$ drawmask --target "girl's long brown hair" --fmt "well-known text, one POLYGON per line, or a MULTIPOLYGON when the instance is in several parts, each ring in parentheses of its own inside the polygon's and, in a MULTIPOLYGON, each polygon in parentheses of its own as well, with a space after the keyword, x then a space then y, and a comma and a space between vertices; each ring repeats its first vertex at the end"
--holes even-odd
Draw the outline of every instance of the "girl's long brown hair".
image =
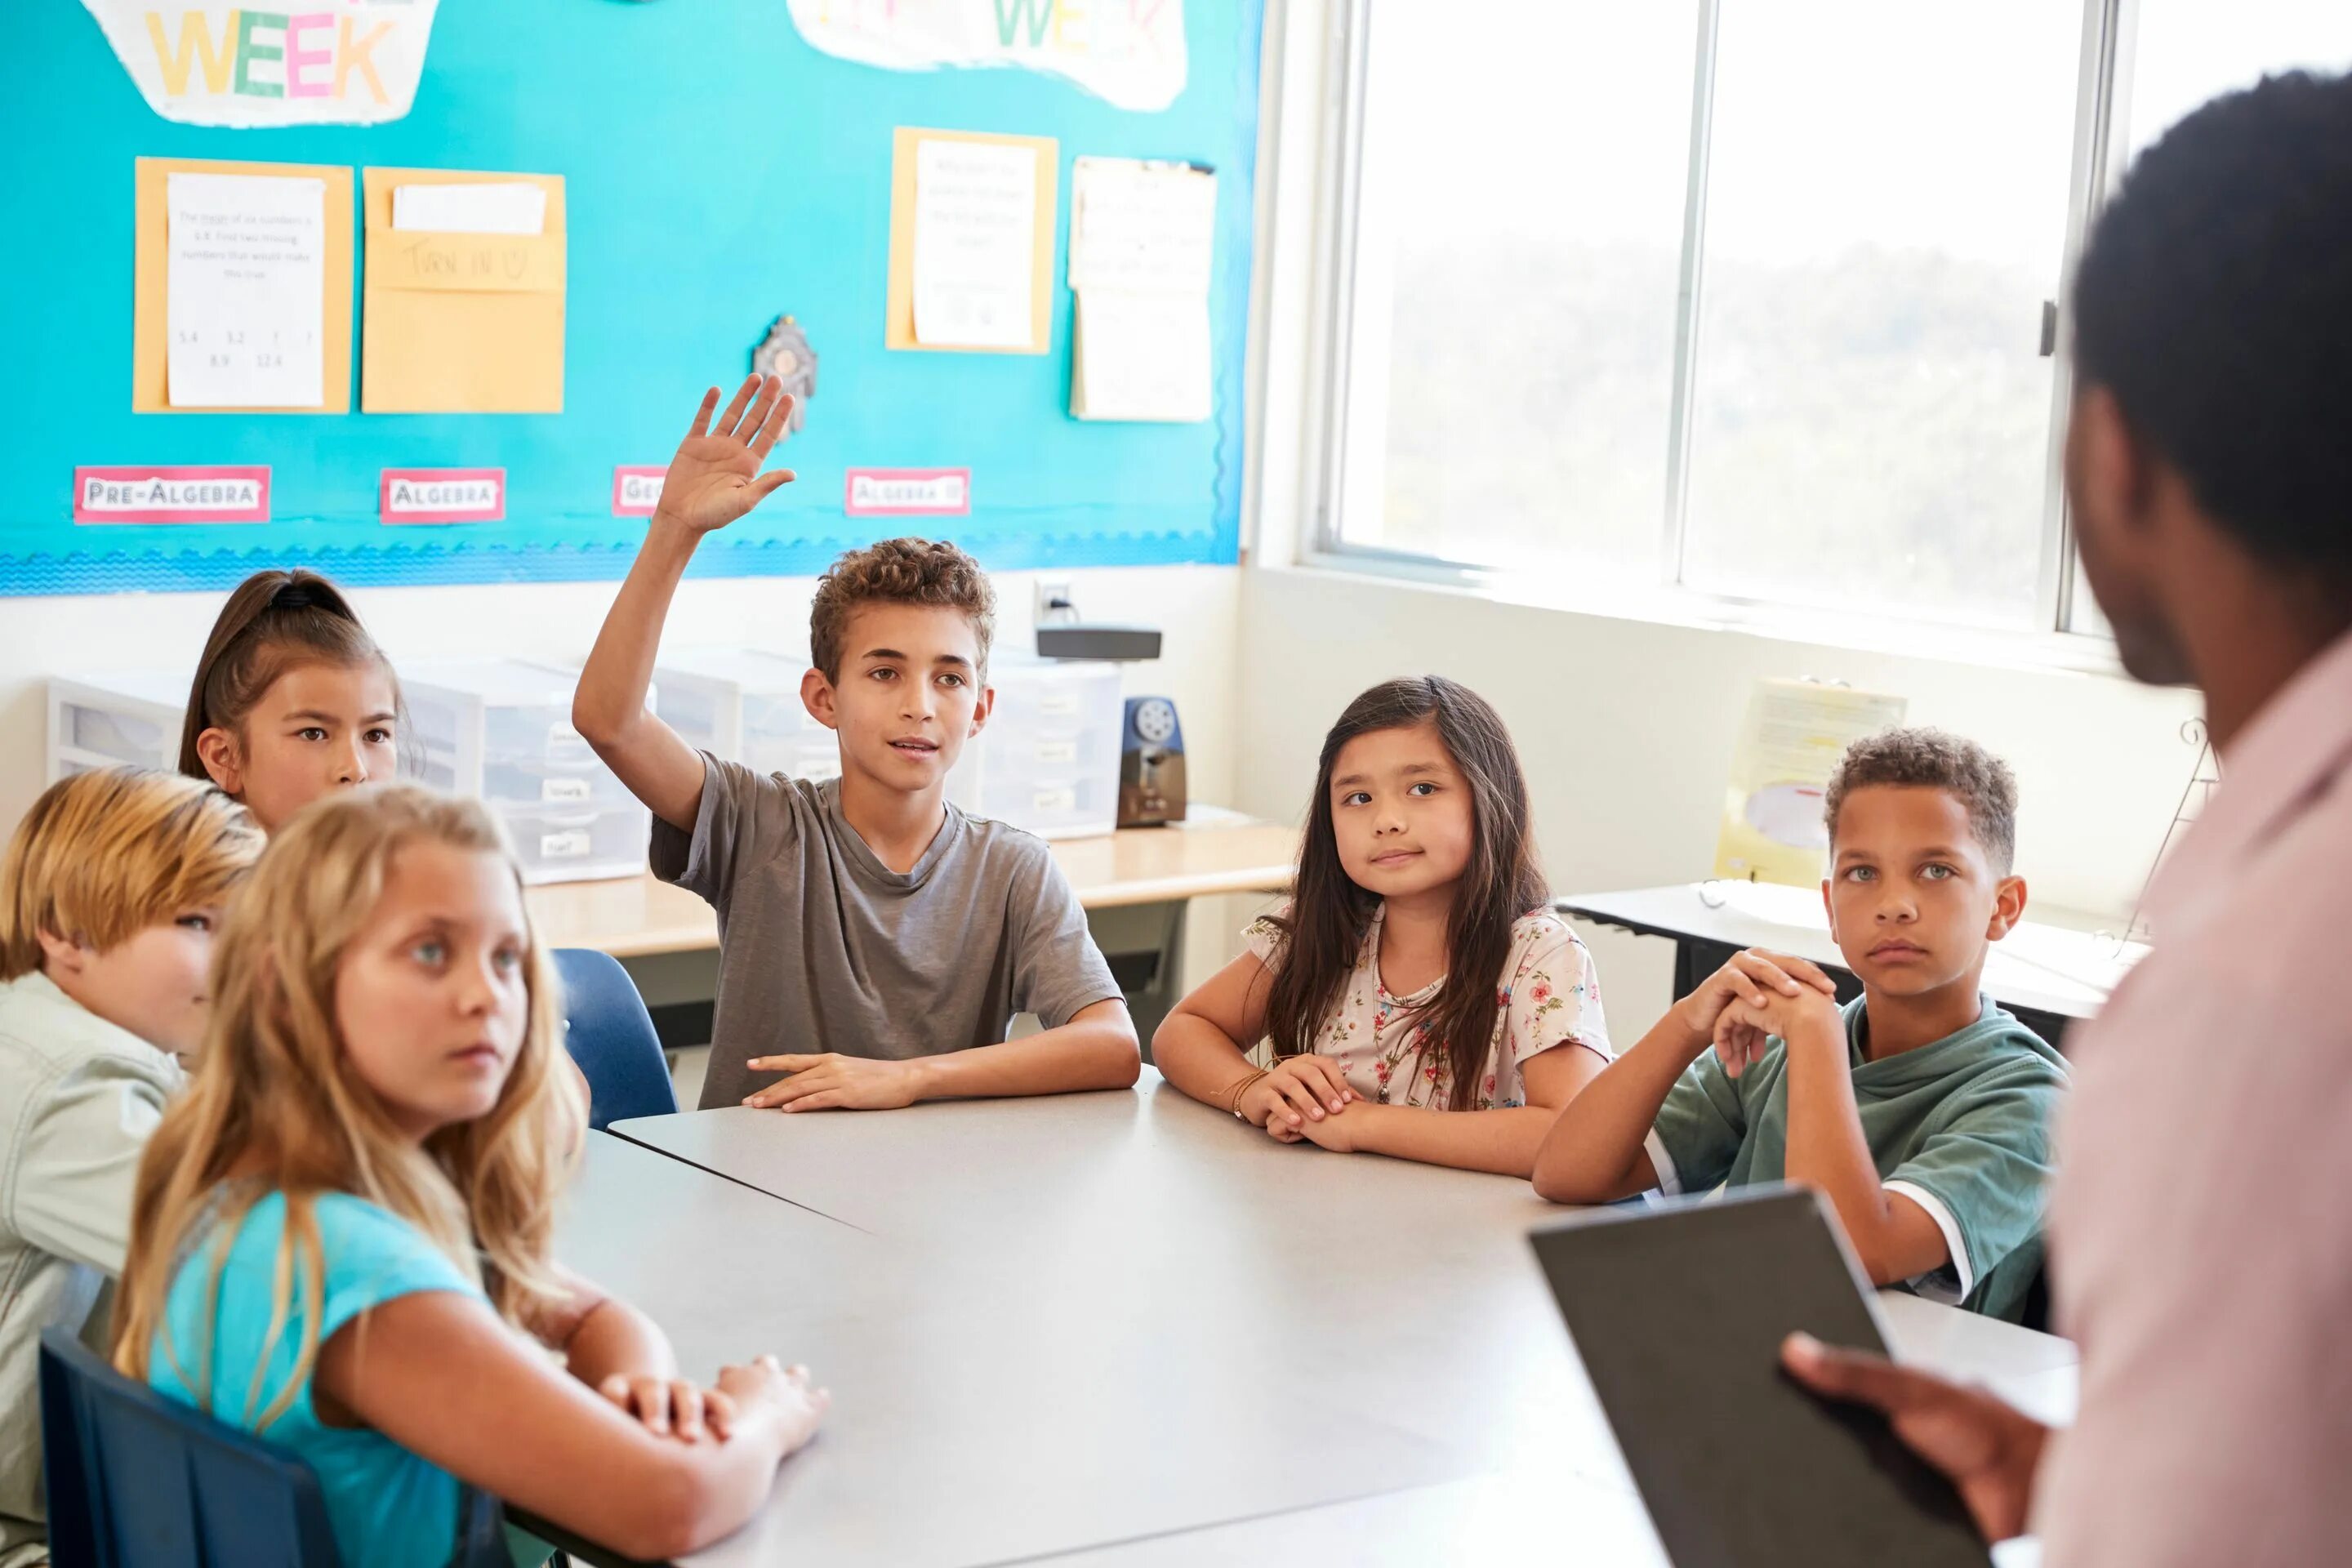
POLYGON ((1535 853, 1525 774, 1506 727, 1490 704, 1459 683, 1434 675, 1388 681, 1360 695, 1343 712, 1323 742, 1291 906, 1271 921, 1284 933, 1267 996, 1267 1030, 1277 1058, 1311 1052, 1317 1033, 1337 1008, 1381 901, 1348 876, 1337 849, 1330 783, 1338 755, 1349 741, 1370 732, 1430 723, 1471 790, 1473 831, 1470 859, 1455 887, 1448 928, 1447 982, 1418 1016, 1418 1025, 1447 1054, 1451 1109, 1467 1110, 1474 1101, 1498 1010, 1498 981, 1509 952, 1514 921, 1548 903, 1549 889, 1535 853))
MULTIPOLYGON (((178 766, 181 773, 204 781, 210 777, 198 749, 198 739, 207 729, 221 728, 241 736, 243 723, 268 688, 289 669, 319 663, 351 668, 375 663, 391 674, 390 663, 334 583, 310 571, 269 569, 253 574, 229 595, 201 654, 184 713, 178 766)), ((404 711, 395 724, 396 734, 406 730, 404 711)), ((397 677, 394 678, 395 706, 399 707, 397 677)))
MULTIPOLYGON (((522 1042, 495 1106, 480 1119, 439 1129, 419 1146, 402 1138, 383 1101, 352 1069, 335 1020, 335 987, 342 954, 371 917, 399 850, 421 842, 505 856, 506 844, 483 805, 395 784, 331 796, 307 809, 275 837, 232 907, 214 955, 210 1025, 191 1089, 166 1111, 142 1156, 116 1327, 115 1362, 129 1375, 145 1380, 176 1268, 205 1266, 182 1250, 204 1237, 215 1279, 247 1212, 271 1190, 284 1194, 287 1219, 278 1255, 271 1338, 246 1396, 257 1429, 282 1415, 315 1363, 323 1262, 314 1201, 323 1193, 349 1193, 392 1212, 424 1234, 514 1322, 562 1298, 550 1252, 557 1200, 585 1136, 585 1109, 577 1077, 562 1065, 561 1000, 551 961, 526 921, 529 1007, 522 1042), (261 1377, 300 1289, 301 1340, 291 1377, 268 1409, 257 1411, 261 1377)), ((190 1368, 176 1343, 163 1347, 205 1408, 214 1408, 208 1323, 190 1368)))

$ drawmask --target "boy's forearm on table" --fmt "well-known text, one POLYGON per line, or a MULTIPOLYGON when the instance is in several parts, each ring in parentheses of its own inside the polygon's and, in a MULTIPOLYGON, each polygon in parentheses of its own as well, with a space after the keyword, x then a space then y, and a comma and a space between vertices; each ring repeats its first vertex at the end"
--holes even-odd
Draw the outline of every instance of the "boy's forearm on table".
POLYGON ((1026 1095, 1132 1087, 1139 1075, 1139 1057, 1132 1026, 1122 1005, 1103 1015, 1082 1018, 1022 1039, 914 1059, 919 1100, 1026 1095))
POLYGON ((1556 1116, 1550 1109, 1538 1106, 1456 1111, 1360 1102, 1349 1106, 1342 1115, 1350 1121, 1364 1119, 1354 1143, 1358 1150, 1424 1163, 1521 1177, 1528 1176, 1556 1116))
POLYGON ((1543 1142, 1532 1170, 1538 1193, 1554 1202, 1613 1202, 1655 1185, 1655 1173, 1649 1170, 1643 1146, 1663 1105, 1684 1072, 1712 1043, 1703 1037, 1694 1038, 1672 1011, 1630 1050, 1605 1068, 1568 1104, 1543 1142))

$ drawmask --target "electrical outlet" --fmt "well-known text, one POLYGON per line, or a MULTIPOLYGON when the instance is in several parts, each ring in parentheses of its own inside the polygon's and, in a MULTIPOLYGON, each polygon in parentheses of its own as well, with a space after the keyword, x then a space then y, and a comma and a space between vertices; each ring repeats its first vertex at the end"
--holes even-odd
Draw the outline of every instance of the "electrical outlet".
POLYGON ((1072 585, 1068 581, 1040 577, 1034 584, 1033 624, 1046 624, 1058 619, 1076 619, 1072 585))

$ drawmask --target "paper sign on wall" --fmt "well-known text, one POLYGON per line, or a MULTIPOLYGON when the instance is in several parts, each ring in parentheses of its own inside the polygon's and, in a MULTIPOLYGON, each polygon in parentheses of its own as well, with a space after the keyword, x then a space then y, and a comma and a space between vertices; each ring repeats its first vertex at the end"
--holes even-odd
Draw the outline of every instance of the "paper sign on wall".
POLYGON ((616 517, 651 517, 656 510, 666 478, 667 468, 656 466, 617 466, 614 472, 612 514, 616 517))
POLYGON ((1213 172, 1192 164, 1089 156, 1074 161, 1068 278, 1076 297, 1070 412, 1076 419, 1194 422, 1212 417, 1213 371, 1209 300, 1214 250, 1216 182, 1213 172))
POLYGON ((283 11, 198 0, 82 0, 151 109, 166 120, 205 126, 247 128, 329 123, 364 124, 399 120, 409 112, 423 68, 437 0, 283 0, 283 11))
POLYGON ((886 289, 886 347, 1042 354, 1050 349, 1053 261, 1057 205, 1057 144, 1053 139, 899 127, 895 132, 889 268, 886 289))
POLYGON ((78 524, 266 522, 269 517, 270 471, 268 466, 81 466, 75 469, 74 521, 78 524))
POLYGON ((1014 67, 1062 76, 1122 109, 1147 111, 1167 109, 1184 89, 1188 70, 1183 0, 789 0, 790 17, 804 40, 824 54, 883 68, 917 71, 950 67, 1014 67))
POLYGON ((918 342, 927 347, 1020 348, 1030 342, 1030 284, 1034 264, 1036 160, 1026 148, 928 138, 918 145, 913 264, 914 332, 918 342))
POLYGON ((380 479, 380 519, 384 525, 438 524, 503 521, 505 514, 506 477, 504 468, 384 468, 380 479))
POLYGON ((350 410, 352 171, 338 166, 142 158, 135 160, 131 408, 140 413, 284 412, 340 415, 350 410))
POLYGON ((324 349, 320 328, 325 284, 325 184, 320 180, 174 171, 167 176, 167 396, 173 408, 318 408, 324 400, 324 349))
POLYGON ((1855 740, 1901 722, 1907 706, 1906 699, 1800 680, 1766 679, 1756 683, 1737 744, 1720 829, 1715 870, 1716 877, 1811 887, 1823 878, 1828 836, 1823 812, 1826 784, 1845 748, 1855 740))
POLYGON ((852 469, 846 474, 845 514, 856 517, 968 516, 971 509, 970 468, 893 469, 852 469))

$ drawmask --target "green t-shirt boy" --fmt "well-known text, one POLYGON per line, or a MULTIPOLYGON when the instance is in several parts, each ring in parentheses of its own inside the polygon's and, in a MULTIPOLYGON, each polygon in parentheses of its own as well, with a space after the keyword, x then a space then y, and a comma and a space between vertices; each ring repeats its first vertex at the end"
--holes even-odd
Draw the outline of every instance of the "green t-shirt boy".
POLYGON ((2062 1058, 1984 997, 1979 984, 1990 945, 2012 931, 2027 904, 2024 880, 2012 873, 2017 787, 2008 767, 1972 742, 1935 730, 1893 729, 1849 746, 1824 794, 1831 863, 1822 888, 1832 935, 1864 995, 1841 1011, 1829 975, 1803 959, 1745 951, 1693 992, 1568 1104, 1538 1154, 1536 1190, 1553 1201, 1601 1204, 1658 1187, 1673 1193, 1786 1179, 1822 1192, 1872 1281, 1949 1299, 1991 1315, 2016 1317, 2040 1265, 2039 1227, 2052 1165, 2048 1128, 2068 1075, 2062 1058))
MULTIPOLYGON (((1950 1253, 1945 1265, 1904 1284, 1918 1293, 2014 1321, 2041 1264, 2042 1195, 2053 1173, 2049 1128, 2068 1074, 2060 1054, 1986 997, 1978 1021, 1937 1042, 1873 1061, 1868 1053, 1869 1017, 1861 998, 1841 1009, 1860 1131, 1886 1191, 1908 1196, 1936 1221, 1950 1253)), ((1644 1143, 1661 1188, 1667 1194, 1784 1180, 1790 1110, 1786 1044, 1775 1037, 1764 1056, 1733 1079, 1712 1050, 1694 1061, 1668 1095, 1644 1143)))

